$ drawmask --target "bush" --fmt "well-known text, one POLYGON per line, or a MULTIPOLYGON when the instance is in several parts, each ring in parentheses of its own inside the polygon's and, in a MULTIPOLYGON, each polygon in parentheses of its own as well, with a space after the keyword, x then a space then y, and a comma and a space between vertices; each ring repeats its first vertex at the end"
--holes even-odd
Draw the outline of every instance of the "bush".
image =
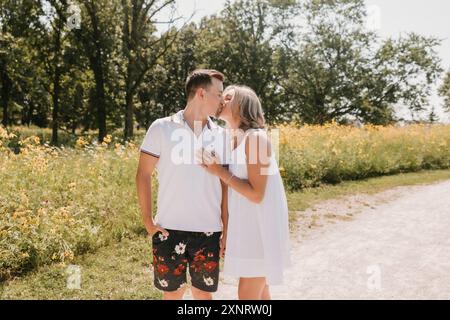
MULTIPOLYGON (((0 128, 0 178, 1 182, 0 203, 0 280, 26 272, 46 263, 68 263, 77 255, 92 251, 113 241, 119 241, 123 238, 132 236, 138 231, 142 232, 142 223, 135 190, 135 178, 138 156, 138 148, 133 143, 121 144, 110 142, 111 137, 107 137, 103 144, 89 143, 79 139, 74 148, 60 148, 40 145, 40 138, 31 136, 17 142, 21 152, 17 154, 5 146, 14 136, 0 128)), ((156 193, 156 182, 154 188, 156 193)))
POLYGON ((450 125, 429 125, 419 124, 401 128, 393 126, 385 127, 368 125, 363 128, 358 128, 331 123, 324 126, 309 126, 297 127, 289 125, 280 126, 280 166, 283 170, 285 183, 288 189, 292 191, 307 187, 313 187, 323 183, 338 183, 344 180, 354 180, 377 176, 416 171, 424 169, 445 169, 450 167, 450 125))

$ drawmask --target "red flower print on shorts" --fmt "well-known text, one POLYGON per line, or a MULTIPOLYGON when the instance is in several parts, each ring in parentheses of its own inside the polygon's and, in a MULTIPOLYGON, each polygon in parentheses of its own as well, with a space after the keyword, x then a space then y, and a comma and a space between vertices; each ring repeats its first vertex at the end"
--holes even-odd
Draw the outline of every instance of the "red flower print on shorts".
POLYGON ((194 257, 194 261, 197 262, 201 262, 206 260, 206 257, 203 255, 198 255, 194 257))
POLYGON ((181 264, 174 270, 173 274, 176 276, 178 276, 182 274, 185 269, 185 266, 181 264))
POLYGON ((197 273, 201 271, 202 267, 202 263, 201 261, 199 262, 200 261, 196 261, 191 264, 191 265, 195 273, 197 273))
POLYGON ((182 272, 181 270, 177 268, 177 270, 176 268, 173 273, 175 276, 179 276, 183 273, 182 272))
POLYGON ((210 261, 204 264, 205 270, 208 270, 206 271, 211 272, 215 270, 217 266, 217 262, 214 261, 210 261))
POLYGON ((162 275, 165 275, 169 270, 169 269, 166 265, 160 264, 157 267, 157 272, 162 275))

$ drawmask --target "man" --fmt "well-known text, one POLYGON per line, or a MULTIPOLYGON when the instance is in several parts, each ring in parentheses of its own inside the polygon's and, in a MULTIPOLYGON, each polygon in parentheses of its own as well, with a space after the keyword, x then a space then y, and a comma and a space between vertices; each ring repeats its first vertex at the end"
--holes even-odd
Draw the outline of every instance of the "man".
POLYGON ((222 106, 223 74, 214 70, 199 69, 192 72, 186 80, 187 106, 174 115, 154 121, 148 130, 140 149, 140 156, 136 180, 140 208, 146 230, 152 238, 153 250, 154 285, 164 292, 164 299, 182 299, 185 291, 186 275, 188 268, 192 284, 191 289, 194 299, 205 300, 212 299, 212 292, 216 291, 218 287, 220 250, 225 238, 226 231, 223 226, 227 226, 227 189, 220 179, 207 173, 195 160, 195 152, 203 148, 216 152, 220 159, 224 159, 227 145, 224 130, 211 121, 210 117, 218 114, 222 106), (151 175, 156 167, 158 174, 157 216, 152 218, 151 175))

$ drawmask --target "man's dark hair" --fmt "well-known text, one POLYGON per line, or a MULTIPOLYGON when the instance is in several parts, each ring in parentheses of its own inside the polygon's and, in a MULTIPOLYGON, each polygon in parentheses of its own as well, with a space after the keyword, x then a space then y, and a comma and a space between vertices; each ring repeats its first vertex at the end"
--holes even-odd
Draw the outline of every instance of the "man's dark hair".
POLYGON ((221 72, 211 69, 196 69, 190 73, 186 80, 185 88, 186 92, 187 99, 189 100, 193 98, 198 88, 202 88, 206 89, 208 86, 212 85, 212 78, 215 78, 223 82, 224 80, 224 76, 221 72))

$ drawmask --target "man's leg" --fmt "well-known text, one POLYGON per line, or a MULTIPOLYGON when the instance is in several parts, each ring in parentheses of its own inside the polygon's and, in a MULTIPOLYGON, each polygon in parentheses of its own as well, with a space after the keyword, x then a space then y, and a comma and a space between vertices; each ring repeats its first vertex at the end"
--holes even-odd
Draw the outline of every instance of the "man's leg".
POLYGON ((185 244, 187 241, 185 233, 180 231, 170 230, 169 232, 169 236, 165 237, 159 232, 152 236, 153 252, 154 286, 163 292, 163 300, 178 300, 182 299, 186 289, 185 285, 186 281, 187 260, 185 254, 185 244))
POLYGON ((196 288, 192 286, 191 287, 191 291, 194 299, 197 300, 212 300, 212 294, 211 292, 207 292, 196 288))
POLYGON ((186 290, 186 286, 183 286, 183 287, 177 290, 178 291, 166 292, 168 291, 163 292, 163 300, 182 300, 185 292, 186 290))
POLYGON ((197 232, 192 234, 188 247, 189 272, 191 277, 191 289, 194 300, 212 300, 212 293, 217 291, 219 279, 220 241, 221 232, 211 232, 205 233, 197 232))

